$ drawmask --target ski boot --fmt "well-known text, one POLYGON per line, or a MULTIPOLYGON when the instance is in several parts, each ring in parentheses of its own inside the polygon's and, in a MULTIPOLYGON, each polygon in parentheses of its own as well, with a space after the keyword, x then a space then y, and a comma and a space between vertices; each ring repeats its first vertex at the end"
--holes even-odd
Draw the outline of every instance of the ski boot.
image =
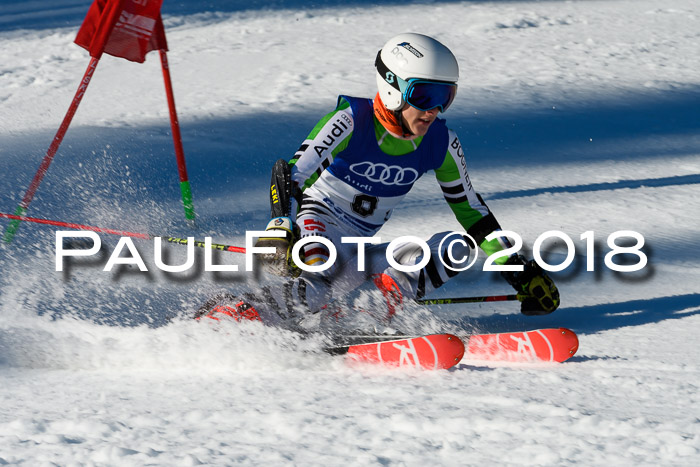
POLYGON ((403 296, 398 286, 392 277, 387 274, 381 273, 372 276, 373 281, 378 290, 382 293, 387 305, 387 312, 382 320, 385 324, 389 324, 397 313, 403 309, 403 296))
POLYGON ((244 321, 262 321, 259 313, 254 306, 248 301, 227 293, 222 293, 211 298, 200 307, 195 314, 195 319, 199 320, 203 318, 207 318, 218 321, 225 320, 223 321, 232 320, 237 322, 244 321))
MULTIPOLYGON (((279 327, 300 332, 313 326, 316 321, 314 314, 309 312, 308 307, 302 306, 304 287, 301 287, 302 298, 299 297, 299 287, 294 287, 294 282, 290 281, 279 287, 265 286, 253 292, 245 293, 239 296, 224 292, 216 295, 205 302, 196 312, 194 318, 198 320, 205 318, 221 321, 259 321, 266 325, 279 327)), ((299 280, 298 282, 304 285, 303 281, 299 280)))

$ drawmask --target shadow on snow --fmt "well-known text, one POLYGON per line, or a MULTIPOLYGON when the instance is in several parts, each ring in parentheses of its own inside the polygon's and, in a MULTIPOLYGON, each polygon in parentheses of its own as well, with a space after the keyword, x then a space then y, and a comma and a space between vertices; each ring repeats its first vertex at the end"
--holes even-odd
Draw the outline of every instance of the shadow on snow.
MULTIPOLYGON (((0 31, 9 31, 21 29, 46 29, 72 27, 79 28, 93 0, 4 0, 0 6, 0 31)), ((214 0, 201 1, 181 0, 164 0, 161 11, 164 17, 171 15, 216 14, 271 10, 293 9, 313 13, 314 9, 360 7, 378 7, 376 0, 214 0)), ((420 7, 423 3, 426 7, 434 7, 436 3, 458 3, 463 0, 430 0, 407 2, 403 0, 383 0, 381 6, 397 5, 403 8, 420 7)), ((473 0, 470 3, 480 3, 483 1, 473 0)), ((516 0, 500 0, 504 2, 516 0)))
POLYGON ((509 199, 513 198, 535 196, 546 193, 576 193, 600 191, 623 189, 633 189, 645 187, 655 187, 678 186, 694 184, 700 184, 700 173, 690 175, 632 180, 627 180, 615 182, 597 183, 581 185, 563 186, 521 190, 507 191, 497 193, 485 196, 485 199, 492 200, 509 199))
POLYGON ((529 317, 522 315, 493 315, 482 317, 464 319, 461 321, 479 329, 486 329, 491 332, 521 331, 552 327, 563 327, 572 329, 578 334, 592 334, 625 327, 645 325, 671 319, 680 319, 688 316, 700 314, 700 293, 689 294, 630 301, 560 309, 550 315, 535 317, 529 317))
MULTIPOLYGON (((179 186, 168 121, 158 125, 126 127, 71 127, 28 213, 33 216, 135 231, 153 232, 178 236, 228 236, 264 227, 268 217, 268 185, 270 168, 277 158, 290 158, 315 123, 328 109, 293 113, 272 112, 207 120, 181 121, 189 174, 200 224, 193 232, 185 227, 179 195, 179 186)), ((666 158, 670 154, 700 154, 700 115, 695 111, 700 90, 651 94, 617 107, 609 103, 587 107, 586 112, 561 110, 554 116, 516 110, 509 114, 483 113, 477 118, 457 113, 447 120, 457 130, 468 152, 472 173, 478 175, 479 167, 502 166, 505 172, 517 172, 518 166, 562 164, 563 157, 546 149, 551 140, 557 148, 566 148, 575 159, 593 161, 611 157, 606 141, 615 144, 626 138, 621 157, 640 161, 666 158), (669 140, 653 150, 634 142, 650 136, 669 140), (582 134, 598 133, 596 146, 581 141, 582 134)), ((698 305, 698 294, 571 309, 526 323, 515 318, 478 318, 478 324, 497 331, 502 324, 512 331, 516 326, 545 325, 548 321, 586 333, 683 316, 683 310, 698 305)), ((39 164, 53 135, 53 131, 37 131, 5 136, 2 150, 4 175, 0 180, 0 212, 13 212, 39 164)), ((610 189, 699 183, 696 175, 682 175, 662 178, 491 193, 491 200, 536 195, 545 191, 582 192, 610 189)), ((14 259, 12 267, 23 268, 21 258, 38 245, 46 245, 46 272, 53 271, 50 228, 24 225, 12 246, 1 249, 14 259)), ((147 281, 132 290, 127 283, 101 302, 102 313, 113 313, 125 308, 139 312, 140 297, 148 297, 158 281, 147 281), (132 304, 126 304, 118 298, 129 294, 132 304)), ((53 284, 36 286, 47 288, 45 295, 38 290, 31 296, 31 308, 51 310, 59 306, 51 302, 53 284)), ((196 287, 177 284, 161 294, 176 294, 192 302, 196 287)), ((64 283, 64 305, 71 303, 71 291, 84 285, 64 283)), ((71 307, 89 307, 94 295, 79 289, 84 301, 71 307)), ((150 313, 168 313, 167 309, 155 302, 150 307, 150 313)), ((4 285, 13 274, 6 274, 0 285, 4 285)), ((334 103, 334 96, 328 96, 329 109, 334 103)), ((103 284, 105 290, 116 285, 103 284)))

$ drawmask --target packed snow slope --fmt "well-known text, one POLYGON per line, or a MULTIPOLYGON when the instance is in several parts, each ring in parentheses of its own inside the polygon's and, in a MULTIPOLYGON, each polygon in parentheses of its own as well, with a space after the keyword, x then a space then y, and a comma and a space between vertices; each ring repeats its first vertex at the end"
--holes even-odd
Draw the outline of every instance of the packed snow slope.
MULTIPOLYGON (((409 310, 399 323, 416 329, 490 332, 564 326, 580 334, 580 352, 565 364, 496 365, 465 359, 454 371, 428 372, 352 367, 319 351, 321 341, 255 325, 216 329, 188 319, 199 304, 216 291, 244 292, 263 279, 259 274, 206 272, 199 250, 195 268, 185 273, 164 273, 155 267, 152 241, 133 240, 150 271, 125 266, 102 270, 120 237, 101 235, 103 248, 96 256, 66 261, 64 272, 55 272, 56 228, 24 222, 13 242, 0 247, 0 465, 493 465, 698 465, 700 461, 700 371, 697 354, 700 317, 700 6, 696 0, 650 0, 490 2, 248 1, 165 2, 163 8, 174 87, 198 220, 193 230, 184 221, 162 77, 155 53, 143 65, 103 56, 70 129, 27 214, 36 217, 160 235, 210 237, 220 243, 243 245, 246 231, 265 228, 269 171, 276 158, 290 158, 318 119, 333 107, 338 93, 372 97, 375 91, 373 61, 378 48, 392 35, 409 30, 433 35, 454 50, 462 69, 457 100, 445 116, 464 144, 472 181, 504 228, 521 234, 528 257, 538 236, 553 230, 567 234, 576 246, 572 265, 552 274, 562 294, 562 307, 548 317, 521 317, 516 304, 456 305, 409 310), (613 273, 604 263, 610 234, 623 230, 641 233, 648 262, 640 272, 613 273), (592 252, 580 235, 593 231, 592 252)), ((14 0, 0 3, 0 212, 14 213, 61 121, 88 62, 87 53, 72 42, 90 2, 85 0, 14 0)), ((380 234, 386 242, 401 235, 423 236, 458 227, 431 173, 422 178, 380 234)), ((433 296, 477 295, 510 292, 498 275, 482 272, 483 254, 475 265, 433 296)), ((568 254, 563 239, 544 241, 545 260, 558 265, 568 254)), ((184 246, 163 246, 167 264, 182 264, 187 253, 184 246)), ((219 253, 215 262, 244 265, 241 255, 219 253)), ((616 256, 615 261, 637 262, 635 255, 616 256)))

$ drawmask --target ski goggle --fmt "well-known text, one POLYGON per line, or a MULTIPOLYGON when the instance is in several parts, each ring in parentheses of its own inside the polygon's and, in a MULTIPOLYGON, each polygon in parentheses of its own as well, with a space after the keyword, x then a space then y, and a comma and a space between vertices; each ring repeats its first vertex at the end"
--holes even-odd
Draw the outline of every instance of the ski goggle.
POLYGON ((397 76, 386 66, 381 58, 381 49, 376 57, 375 64, 378 72, 384 79, 389 84, 396 89, 401 92, 403 100, 413 107, 421 111, 427 111, 436 108, 441 112, 445 112, 453 101, 456 95, 457 87, 457 83, 415 78, 405 80, 397 76))
POLYGON ((413 107, 421 111, 427 111, 436 108, 441 112, 445 112, 455 98, 457 89, 457 85, 453 83, 440 82, 420 79, 409 79, 406 88, 402 92, 404 101, 413 107))

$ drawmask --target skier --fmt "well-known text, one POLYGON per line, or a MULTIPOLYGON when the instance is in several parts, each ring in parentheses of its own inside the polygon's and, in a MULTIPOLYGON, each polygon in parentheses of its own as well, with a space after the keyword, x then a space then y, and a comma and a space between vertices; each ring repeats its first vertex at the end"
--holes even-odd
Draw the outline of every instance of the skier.
MULTIPOLYGON (((466 167, 463 150, 457 135, 437 116, 448 109, 455 98, 459 74, 457 60, 448 48, 433 38, 416 33, 404 33, 391 38, 378 53, 375 62, 378 91, 374 100, 340 95, 336 109, 320 120, 291 160, 279 160, 273 167, 271 189, 271 220, 256 247, 274 247, 274 253, 260 255, 266 270, 291 277, 283 286, 237 300, 231 305, 246 316, 271 308, 282 318, 307 316, 372 279, 386 300, 386 321, 401 308, 405 297, 420 298, 438 288, 457 273, 451 262, 453 258, 466 259, 478 245, 488 256, 510 246, 506 237, 484 238, 501 229, 496 218, 473 188, 466 167), (419 177, 432 169, 446 201, 470 237, 469 242, 457 242, 457 250, 448 251, 447 232, 437 233, 427 240, 430 260, 417 271, 405 272, 391 264, 385 256, 387 245, 343 241, 343 237, 371 237, 376 234, 419 177), (309 238, 301 249, 304 265, 318 269, 333 264, 322 272, 301 271, 291 257, 295 242, 309 238), (359 264, 360 248, 364 251, 365 266, 359 264)), ((521 265, 521 272, 502 272, 503 277, 525 298, 520 306, 523 314, 533 315, 552 313, 559 305, 559 293, 554 283, 535 262, 514 255, 496 260, 496 264, 521 265)), ((406 242, 394 248, 393 259, 402 266, 416 266, 429 255, 416 242, 406 242)), ((210 310, 221 297, 217 297, 202 308, 202 313, 210 310)))

